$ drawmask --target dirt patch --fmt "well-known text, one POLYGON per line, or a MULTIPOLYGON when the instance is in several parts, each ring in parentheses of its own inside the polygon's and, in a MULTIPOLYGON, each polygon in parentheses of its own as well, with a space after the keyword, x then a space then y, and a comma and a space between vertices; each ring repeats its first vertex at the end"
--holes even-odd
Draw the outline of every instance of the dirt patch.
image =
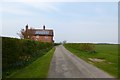
POLYGON ((94 58, 89 58, 87 59, 93 62, 101 62, 106 61, 104 59, 94 58))
POLYGON ((109 64, 114 64, 111 62, 106 62, 109 64))
POLYGON ((88 61, 88 63, 93 64, 95 64, 91 61, 88 61))

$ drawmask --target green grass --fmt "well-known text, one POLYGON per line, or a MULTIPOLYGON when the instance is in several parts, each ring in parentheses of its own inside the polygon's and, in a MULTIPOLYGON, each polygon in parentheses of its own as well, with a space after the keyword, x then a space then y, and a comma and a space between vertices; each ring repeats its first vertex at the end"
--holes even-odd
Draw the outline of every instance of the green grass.
POLYGON ((101 44, 97 45, 96 43, 95 48, 95 49, 97 52, 96 53, 92 53, 84 52, 80 51, 78 45, 80 44, 66 44, 64 45, 66 48, 67 49, 80 58, 86 61, 87 62, 92 64, 105 71, 111 75, 115 77, 118 77, 118 45, 113 45, 111 44, 112 45, 108 44, 110 45, 104 44, 106 45, 101 44), (98 58, 106 60, 102 62, 93 62, 88 59, 89 58, 98 58))
POLYGON ((8 77, 9 78, 46 78, 47 77, 50 64, 50 62, 54 53, 54 49, 55 51, 54 47, 53 49, 51 49, 48 53, 43 56, 39 58, 31 64, 28 66, 22 69, 17 71, 18 72, 15 72, 8 77))

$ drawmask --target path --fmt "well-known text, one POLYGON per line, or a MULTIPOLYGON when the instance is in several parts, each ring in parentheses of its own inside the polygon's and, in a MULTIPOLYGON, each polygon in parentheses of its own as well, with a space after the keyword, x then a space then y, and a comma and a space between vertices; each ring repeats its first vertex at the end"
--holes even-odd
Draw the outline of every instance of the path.
POLYGON ((113 77, 109 75, 105 72, 88 63, 87 63, 81 59, 74 55, 70 52, 63 47, 65 46, 59 45, 61 46, 57 46, 55 52, 51 63, 50 68, 48 75, 48 78, 113 78, 113 77))

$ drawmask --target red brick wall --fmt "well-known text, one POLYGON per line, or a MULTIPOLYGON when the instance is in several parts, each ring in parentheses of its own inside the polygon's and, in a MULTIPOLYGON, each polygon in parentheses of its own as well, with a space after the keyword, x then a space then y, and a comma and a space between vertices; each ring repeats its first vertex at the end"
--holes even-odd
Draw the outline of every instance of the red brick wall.
POLYGON ((43 36, 35 37, 37 36, 32 36, 32 39, 35 40, 42 42, 53 42, 53 37, 51 36, 43 36))

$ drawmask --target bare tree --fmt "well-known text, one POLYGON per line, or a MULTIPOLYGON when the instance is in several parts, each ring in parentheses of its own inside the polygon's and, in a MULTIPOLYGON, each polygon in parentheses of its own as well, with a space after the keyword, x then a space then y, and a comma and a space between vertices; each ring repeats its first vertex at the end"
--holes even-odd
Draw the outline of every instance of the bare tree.
POLYGON ((21 29, 20 33, 17 33, 21 39, 31 39, 33 35, 33 28, 28 29, 28 25, 26 25, 26 30, 22 29, 21 29))
POLYGON ((26 38, 25 37, 24 32, 26 31, 24 29, 20 29, 22 30, 18 33, 16 34, 22 39, 26 38))
POLYGON ((68 41, 64 40, 63 43, 64 44, 68 41))

